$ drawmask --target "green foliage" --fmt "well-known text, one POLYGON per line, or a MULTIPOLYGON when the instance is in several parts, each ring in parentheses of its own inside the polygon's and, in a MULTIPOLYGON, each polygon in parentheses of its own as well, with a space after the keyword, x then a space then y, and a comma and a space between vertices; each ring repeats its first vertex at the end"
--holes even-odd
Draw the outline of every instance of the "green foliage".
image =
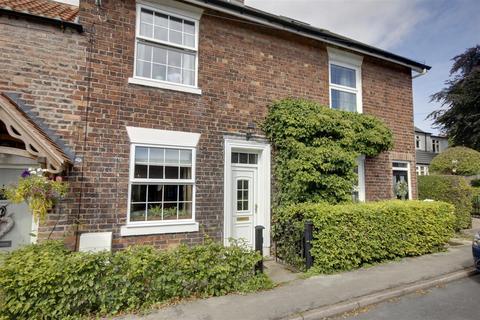
POLYGON ((442 128, 454 145, 462 146, 466 146, 480 151, 480 78, 480 44, 468 49, 462 54, 453 58, 454 62, 450 72, 452 79, 446 82, 447 86, 439 92, 432 96, 432 100, 441 102, 443 108, 428 115, 434 119, 434 123, 442 128))
POLYGON ((470 181, 471 186, 476 188, 480 188, 480 179, 474 179, 470 181))
POLYGON ((356 165, 356 159, 360 154, 372 157, 391 148, 393 144, 392 133, 381 121, 371 116, 349 112, 334 110, 306 100, 287 99, 272 104, 263 126, 265 133, 274 146, 275 150, 275 164, 274 168, 277 191, 277 197, 276 202, 282 204, 293 203, 326 201, 332 203, 342 202, 351 199, 351 190, 357 179, 354 169, 356 165))
POLYGON ((458 176, 431 175, 427 176, 418 176, 417 178, 419 199, 430 199, 447 202, 453 204, 455 207, 455 215, 456 219, 455 226, 455 230, 465 229, 471 227, 472 197, 472 188, 464 177, 458 176))
MULTIPOLYGON (((362 266, 400 257, 415 256, 442 250, 445 244, 453 234, 454 210, 452 205, 442 202, 432 202, 391 200, 387 201, 356 204, 329 205, 324 203, 292 205, 280 208, 281 214, 277 215, 276 227, 274 236, 278 239, 282 239, 284 228, 297 228, 297 235, 301 231, 306 220, 311 220, 314 225, 314 234, 313 247, 311 251, 314 260, 313 273, 328 273, 353 269, 362 266)), ((295 245, 296 241, 280 242, 279 250, 289 250, 284 246, 295 245)), ((288 256, 291 263, 299 262, 301 257, 288 256)))
POLYGON ((471 175, 480 174, 480 152, 466 147, 452 147, 437 155, 432 161, 430 167, 430 172, 437 174, 443 174, 450 175, 450 174, 467 176, 471 175))
POLYGON ((174 299, 196 296, 202 297, 223 295, 232 292, 246 292, 270 287, 271 283, 265 275, 254 273, 254 266, 261 257, 243 246, 235 245, 228 247, 214 243, 193 247, 182 246, 171 251, 160 251, 148 246, 134 247, 114 253, 89 253, 69 252, 60 242, 47 242, 39 245, 31 245, 8 254, 0 268, 0 319, 60 319, 77 318, 90 315, 104 315, 150 307, 155 304, 174 299))
POLYGON ((32 214, 37 221, 43 221, 47 215, 48 211, 52 209, 55 204, 67 194, 68 188, 68 184, 62 181, 61 178, 55 179, 45 176, 45 170, 41 169, 30 169, 29 171, 25 171, 19 179, 18 184, 5 187, 2 191, 7 199, 14 203, 21 203, 25 201, 28 205, 32 212, 32 214))

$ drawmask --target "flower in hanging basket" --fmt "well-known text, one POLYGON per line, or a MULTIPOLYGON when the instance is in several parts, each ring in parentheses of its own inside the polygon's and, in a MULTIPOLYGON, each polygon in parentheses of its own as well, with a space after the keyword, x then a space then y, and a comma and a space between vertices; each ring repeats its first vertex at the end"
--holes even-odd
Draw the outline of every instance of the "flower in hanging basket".
POLYGON ((66 195, 68 188, 68 184, 57 177, 49 176, 46 169, 32 169, 30 168, 22 173, 17 185, 7 186, 3 192, 6 198, 13 203, 20 203, 24 201, 28 204, 36 221, 44 221, 47 214, 54 206, 60 200, 66 195))

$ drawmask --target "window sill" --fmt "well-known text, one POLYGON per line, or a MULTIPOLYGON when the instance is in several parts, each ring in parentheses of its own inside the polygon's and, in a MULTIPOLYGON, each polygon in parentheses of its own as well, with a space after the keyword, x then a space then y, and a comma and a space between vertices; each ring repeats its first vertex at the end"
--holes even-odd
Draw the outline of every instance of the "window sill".
POLYGON ((132 77, 128 79, 128 83, 131 84, 146 86, 151 87, 164 89, 183 92, 201 95, 202 93, 201 89, 194 87, 192 87, 181 85, 171 83, 167 83, 158 81, 132 77))
POLYGON ((121 227, 120 234, 122 237, 127 236, 148 235, 157 234, 184 233, 183 232, 199 232, 199 223, 190 221, 188 222, 182 222, 166 224, 149 224, 127 225, 121 227))

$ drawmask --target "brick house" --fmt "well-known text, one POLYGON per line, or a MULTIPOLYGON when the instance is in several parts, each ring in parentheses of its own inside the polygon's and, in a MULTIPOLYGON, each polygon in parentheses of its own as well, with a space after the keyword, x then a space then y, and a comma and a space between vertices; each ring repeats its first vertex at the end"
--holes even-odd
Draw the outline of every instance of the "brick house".
POLYGON ((81 0, 78 8, 48 0, 0 0, 0 72, 1 109, 22 118, 22 123, 13 124, 15 117, 2 118, 2 143, 0 168, 11 177, 27 165, 53 165, 47 169, 53 172, 63 172, 71 186, 71 193, 38 229, 38 238, 63 238, 72 248, 111 247, 117 249, 140 243, 164 247, 201 242, 205 236, 227 243, 229 238, 244 238, 252 245, 254 225, 265 225, 266 251, 270 248, 271 149, 259 127, 272 101, 288 97, 311 99, 338 109, 375 115, 383 120, 394 132, 395 150, 373 158, 359 159, 359 186, 355 187, 354 196, 363 201, 394 198, 392 183, 401 179, 409 180, 409 198, 416 198, 416 187, 412 87, 412 72, 423 73, 431 67, 294 20, 269 14, 246 6, 241 1, 211 0, 143 0, 81 0), (43 137, 44 152, 31 152, 25 147, 43 137), (12 135, 11 127, 25 135, 12 135), (13 147, 23 151, 13 154, 13 147))

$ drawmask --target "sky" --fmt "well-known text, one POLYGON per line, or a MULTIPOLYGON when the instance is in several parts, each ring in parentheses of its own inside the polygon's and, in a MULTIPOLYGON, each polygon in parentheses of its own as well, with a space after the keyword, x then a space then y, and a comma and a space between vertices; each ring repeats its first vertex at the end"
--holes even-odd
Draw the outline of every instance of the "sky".
POLYGON ((439 103, 430 101, 430 96, 444 87, 444 82, 448 79, 453 57, 463 52, 468 48, 480 43, 480 0, 246 0, 245 4, 262 10, 307 22, 314 26, 322 28, 421 62, 433 67, 427 74, 413 80, 414 106, 415 125, 426 131, 438 133, 438 128, 433 128, 431 120, 425 119, 429 113, 442 107, 439 103))

